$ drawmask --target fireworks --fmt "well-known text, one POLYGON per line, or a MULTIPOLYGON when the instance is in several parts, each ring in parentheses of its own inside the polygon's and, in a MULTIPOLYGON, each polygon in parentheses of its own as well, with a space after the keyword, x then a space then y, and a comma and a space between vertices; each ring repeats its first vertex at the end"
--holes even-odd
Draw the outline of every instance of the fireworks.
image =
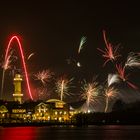
POLYGON ((118 52, 118 48, 119 50, 118 46, 114 47, 114 45, 113 47, 111 43, 107 41, 105 31, 103 31, 103 36, 105 43, 106 46, 105 50, 103 50, 99 48, 96 48, 102 53, 104 54, 102 55, 105 59, 105 61, 103 65, 104 67, 108 61, 112 61, 117 60, 115 59, 121 56, 118 52))
POLYGON ((73 79, 71 79, 69 80, 64 77, 62 77, 59 79, 58 80, 56 83, 56 91, 59 95, 60 96, 60 100, 64 101, 63 100, 63 99, 65 96, 66 95, 70 96, 71 94, 69 91, 70 85, 73 79))
POLYGON ((81 96, 82 98, 82 99, 86 100, 86 105, 87 109, 86 107, 85 110, 89 110, 90 106, 92 106, 93 103, 98 101, 97 100, 97 99, 99 91, 98 83, 96 82, 92 82, 94 83, 87 83, 89 84, 85 83, 83 89, 83 91, 84 91, 81 96))
POLYGON ((10 51, 9 56, 8 54, 7 59, 5 59, 2 65, 3 70, 2 75, 1 89, 1 97, 2 99, 3 89, 4 83, 5 71, 11 67, 10 65, 12 61, 11 57, 12 58, 13 51, 10 51))
POLYGON ((105 107, 105 112, 107 112, 108 107, 109 103, 109 99, 113 99, 117 97, 118 90, 117 90, 113 87, 109 88, 108 87, 105 91, 106 102, 105 107))
POLYGON ((4 60, 2 67, 5 71, 6 70, 10 68, 11 66, 10 65, 12 61, 12 58, 11 60, 13 53, 13 51, 10 51, 9 55, 8 55, 6 60, 4 60))
POLYGON ((40 72, 39 72, 36 74, 34 74, 35 80, 37 80, 41 81, 43 85, 47 84, 45 83, 49 81, 53 74, 53 73, 49 71, 51 70, 44 70, 40 72))
POLYGON ((132 52, 131 51, 128 55, 127 60, 125 64, 125 67, 138 67, 139 69, 140 65, 140 54, 132 52))
POLYGON ((128 84, 131 88, 136 89, 138 89, 135 85, 128 81, 128 76, 130 75, 125 75, 125 66, 124 68, 121 64, 117 64, 119 65, 116 65, 116 68, 120 78, 121 79, 128 84))
POLYGON ((28 60, 36 53, 32 53, 28 56, 27 60, 28 60))
POLYGON ((108 87, 115 83, 118 83, 120 80, 118 75, 116 74, 109 74, 108 77, 108 87))
POLYGON ((116 67, 118 73, 120 78, 124 81, 126 81, 128 76, 129 75, 125 76, 125 66, 124 68, 121 64, 117 64, 116 67))
POLYGON ((46 98, 48 96, 47 92, 47 88, 41 87, 39 88, 37 88, 36 93, 37 91, 38 99, 41 99, 39 100, 46 98))
POLYGON ((86 41, 86 37, 83 36, 81 39, 78 51, 78 55, 83 48, 83 46, 86 41))
POLYGON ((24 71, 25 75, 25 78, 27 86, 28 93, 31 99, 33 100, 33 99, 32 95, 29 81, 28 74, 25 61, 24 56, 23 50, 19 39, 17 36, 13 36, 10 40, 7 47, 5 55, 5 61, 8 59, 9 53, 10 48, 14 46, 11 46, 11 42, 12 44, 13 40, 16 40, 18 44, 18 47, 20 51, 20 54, 21 58, 24 71))

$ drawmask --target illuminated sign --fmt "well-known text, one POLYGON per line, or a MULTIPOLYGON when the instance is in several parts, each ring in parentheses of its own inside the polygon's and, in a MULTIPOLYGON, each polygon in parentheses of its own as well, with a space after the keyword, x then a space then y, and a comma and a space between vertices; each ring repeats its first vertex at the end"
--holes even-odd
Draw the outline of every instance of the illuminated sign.
POLYGON ((26 109, 12 109, 12 113, 26 113, 26 109))
POLYGON ((63 103, 59 102, 56 102, 55 105, 56 108, 63 108, 63 103))

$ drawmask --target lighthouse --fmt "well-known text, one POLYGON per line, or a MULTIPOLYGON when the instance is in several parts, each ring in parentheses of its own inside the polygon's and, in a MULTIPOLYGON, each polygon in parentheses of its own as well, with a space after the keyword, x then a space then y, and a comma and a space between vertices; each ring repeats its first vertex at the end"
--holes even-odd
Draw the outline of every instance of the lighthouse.
POLYGON ((21 105, 22 102, 22 99, 23 95, 21 89, 21 83, 23 80, 20 74, 15 74, 15 76, 13 80, 14 88, 14 94, 13 95, 14 101, 18 101, 21 105))

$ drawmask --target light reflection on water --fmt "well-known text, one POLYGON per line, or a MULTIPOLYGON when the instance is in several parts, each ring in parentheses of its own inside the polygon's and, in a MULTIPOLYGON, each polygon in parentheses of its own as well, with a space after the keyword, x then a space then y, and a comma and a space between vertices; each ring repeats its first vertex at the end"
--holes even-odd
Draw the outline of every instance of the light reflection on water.
POLYGON ((140 126, 133 126, 125 125, 127 126, 111 125, 105 125, 103 126, 98 126, 80 127, 72 127, 60 126, 62 127, 57 126, 37 127, 0 127, 0 140, 78 140, 88 140, 92 139, 97 140, 139 140, 140 138, 140 126))

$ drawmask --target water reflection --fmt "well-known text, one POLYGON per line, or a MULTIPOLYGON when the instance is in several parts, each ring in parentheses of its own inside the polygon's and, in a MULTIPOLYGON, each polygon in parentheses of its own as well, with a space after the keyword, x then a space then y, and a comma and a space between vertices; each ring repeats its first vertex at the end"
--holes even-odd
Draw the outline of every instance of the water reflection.
POLYGON ((140 126, 130 126, 108 125, 105 125, 101 126, 96 126, 82 127, 78 127, 58 126, 39 127, 12 127, 6 128, 0 127, 0 140, 78 140, 76 139, 83 140, 92 140, 90 139, 99 140, 129 140, 127 139, 134 140, 139 140, 140 136, 140 126))
POLYGON ((35 132, 36 128, 34 127, 9 127, 7 128, 1 128, 0 131, 0 140, 36 140, 36 130, 35 132))

